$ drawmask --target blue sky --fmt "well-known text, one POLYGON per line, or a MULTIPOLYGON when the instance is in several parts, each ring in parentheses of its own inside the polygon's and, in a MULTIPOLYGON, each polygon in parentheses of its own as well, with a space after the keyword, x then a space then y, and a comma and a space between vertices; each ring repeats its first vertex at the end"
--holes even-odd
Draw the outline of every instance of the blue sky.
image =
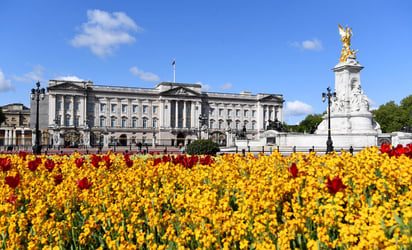
POLYGON ((29 105, 30 91, 39 79, 44 88, 50 79, 77 79, 90 80, 99 85, 154 87, 159 81, 173 81, 172 60, 176 57, 176 81, 186 83, 201 83, 205 90, 217 92, 241 92, 284 94, 285 103, 285 121, 289 124, 295 124, 310 113, 322 113, 327 107, 321 100, 321 94, 329 86, 334 87, 334 75, 331 69, 338 63, 342 45, 338 31, 338 23, 353 29, 352 48, 358 49, 357 60, 365 67, 361 73, 361 86, 375 107, 392 100, 397 102, 412 93, 412 2, 408 1, 216 1, 36 1, 13 1, 1 0, 0 8, 0 105, 17 102, 29 105))

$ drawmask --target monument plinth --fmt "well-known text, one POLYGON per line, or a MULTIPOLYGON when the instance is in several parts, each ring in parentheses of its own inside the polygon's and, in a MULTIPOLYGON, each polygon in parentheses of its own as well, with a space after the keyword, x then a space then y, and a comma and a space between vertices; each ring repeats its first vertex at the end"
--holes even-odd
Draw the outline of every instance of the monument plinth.
MULTIPOLYGON (((332 102, 330 118, 331 116, 331 128, 332 134, 371 134, 375 135, 381 133, 380 126, 373 120, 373 115, 369 110, 369 100, 362 90, 360 78, 360 71, 364 68, 356 59, 356 52, 350 49, 350 38, 352 35, 351 29, 346 28, 346 32, 339 24, 339 28, 343 43, 343 47, 340 62, 332 69, 335 73, 335 87, 336 97, 332 102)), ((327 114, 324 119, 317 129, 316 134, 328 134, 327 118, 327 114)))

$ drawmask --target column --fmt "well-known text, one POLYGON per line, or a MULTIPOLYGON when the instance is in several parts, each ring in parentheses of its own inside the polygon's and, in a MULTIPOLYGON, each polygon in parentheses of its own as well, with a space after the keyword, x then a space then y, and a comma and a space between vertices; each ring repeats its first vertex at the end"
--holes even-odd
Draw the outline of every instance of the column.
POLYGON ((65 96, 61 96, 61 100, 62 104, 61 108, 62 112, 61 119, 60 123, 61 121, 61 126, 66 126, 65 122, 65 118, 66 114, 65 115, 66 110, 65 112, 66 102, 65 104, 66 99, 65 96))
POLYGON ((74 120, 75 114, 74 110, 75 100, 75 96, 72 96, 70 97, 71 101, 71 106, 70 104, 71 110, 70 125, 73 126, 74 126, 74 120))
POLYGON ((165 127, 164 120, 164 116, 165 112, 164 107, 165 107, 164 102, 164 100, 160 100, 159 105, 159 128, 161 129, 165 127))
POLYGON ((279 121, 283 122, 283 107, 281 106, 279 106, 279 111, 278 109, 279 116, 278 114, 279 120, 279 121))
POLYGON ((183 126, 181 127, 186 128, 186 104, 187 106, 186 101, 183 101, 183 126))
POLYGON ((195 125, 196 123, 194 109, 195 109, 194 104, 194 102, 192 101, 190 101, 190 109, 191 119, 190 126, 191 128, 195 128, 196 127, 195 125))
POLYGON ((49 97, 49 109, 48 114, 49 112, 49 117, 48 126, 54 126, 55 122, 56 114, 56 104, 57 106, 56 99, 56 95, 52 94, 50 94, 49 97))
POLYGON ((257 121, 256 125, 256 129, 257 129, 259 133, 263 128, 264 121, 263 114, 263 107, 261 103, 259 101, 256 106, 257 106, 256 113, 257 111, 257 117, 256 121, 257 121))
POLYGON ((164 117, 165 115, 164 120, 164 124, 165 128, 171 128, 170 122, 171 118, 171 105, 169 100, 165 100, 165 105, 164 103, 165 107, 164 117))
POLYGON ((16 129, 11 130, 13 131, 13 140, 12 145, 16 145, 17 143, 16 144, 17 140, 16 133, 16 129))
POLYGON ((22 146, 25 146, 25 140, 24 135, 25 137, 25 131, 23 127, 21 134, 21 142, 22 146))
POLYGON ((85 123, 86 116, 85 118, 85 100, 84 95, 83 97, 79 97, 79 127, 87 125, 85 123))
POLYGON ((175 103, 175 128, 178 128, 178 100, 176 100, 175 103))
POLYGON ((4 144, 5 146, 9 145, 9 137, 8 139, 9 135, 8 133, 10 132, 6 129, 5 128, 5 133, 4 144))

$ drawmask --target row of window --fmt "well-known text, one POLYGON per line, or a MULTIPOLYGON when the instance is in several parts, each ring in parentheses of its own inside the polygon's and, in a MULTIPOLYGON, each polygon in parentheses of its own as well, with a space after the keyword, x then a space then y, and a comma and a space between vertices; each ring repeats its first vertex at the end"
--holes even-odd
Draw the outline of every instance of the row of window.
MULTIPOLYGON (((239 130, 243 128, 243 127, 240 122, 237 121, 235 124, 235 129, 239 130)), ((218 127, 216 128, 220 129, 223 129, 224 127, 224 123, 223 121, 219 121, 218 123, 218 127)), ((214 129, 215 127, 215 121, 211 120, 209 123, 210 129, 214 129)), ((251 124, 251 129, 255 129, 256 122, 254 120, 251 124)), ((246 126, 246 122, 244 125, 246 126)))
MULTIPOLYGON (((106 125, 106 118, 101 117, 99 121, 100 128, 101 127, 105 127, 106 125)), ((148 119, 146 118, 142 118, 143 124, 142 123, 143 128, 147 128, 148 126, 148 119)), ((66 116, 65 118, 64 125, 66 126, 70 126, 70 116, 66 116)), ((79 118, 77 115, 74 119, 73 124, 76 127, 80 126, 79 125, 79 118)), ((112 127, 116 127, 116 119, 111 117, 110 122, 110 126, 112 127)), ((153 128, 157 128, 158 123, 158 119, 153 119, 152 122, 152 126, 153 128)), ((121 127, 126 128, 127 119, 122 119, 121 123, 121 127)), ((137 128, 137 119, 132 119, 132 126, 133 128, 137 128)), ((88 125, 91 127, 95 126, 94 125, 94 120, 92 119, 88 121, 88 125)), ((61 116, 57 116, 59 117, 56 119, 57 125, 61 126, 61 116)))
MULTIPOLYGON (((241 111, 240 109, 236 109, 235 111, 235 115, 236 117, 240 117, 241 111)), ((249 110, 243 110, 243 115, 244 117, 248 117, 249 113, 249 110)), ((210 108, 209 111, 209 112, 212 117, 215 113, 215 109, 214 108, 210 108)), ((218 114, 219 116, 223 116, 224 109, 218 109, 218 114)), ((227 109, 226 112, 227 112, 227 116, 231 116, 232 114, 232 109, 227 109)), ((253 117, 255 117, 256 113, 256 111, 254 110, 252 110, 251 115, 253 117)))
MULTIPOLYGON (((117 109, 117 104, 111 104, 110 107, 112 109, 110 109, 112 113, 115 113, 117 109)), ((121 106, 121 112, 126 114, 127 110, 127 106, 129 105, 123 104, 121 106)), ((106 109, 106 104, 100 104, 100 111, 105 113, 106 109)), ((148 113, 148 110, 149 106, 147 105, 143 105, 142 108, 143 113, 148 113)), ((89 104, 88 107, 88 111, 93 113, 94 109, 94 104, 89 104)), ((152 107, 152 113, 157 115, 158 109, 157 105, 152 107)), ((71 106, 71 102, 66 102, 65 104, 65 108, 66 110, 70 110, 71 106)), ((74 110, 78 112, 79 108, 80 103, 76 102, 74 104, 74 110)), ((57 107, 55 108, 59 111, 60 111, 62 107, 62 102, 57 102, 57 107)), ((132 112, 136 114, 137 110, 138 105, 132 105, 132 112)))

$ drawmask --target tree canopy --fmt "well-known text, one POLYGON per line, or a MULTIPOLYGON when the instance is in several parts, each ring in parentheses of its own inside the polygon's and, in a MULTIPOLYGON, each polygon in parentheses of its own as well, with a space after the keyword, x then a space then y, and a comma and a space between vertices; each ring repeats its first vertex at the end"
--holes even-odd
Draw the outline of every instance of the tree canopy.
POLYGON ((401 100, 400 105, 397 105, 394 101, 390 101, 385 104, 380 105, 378 109, 371 111, 375 115, 375 119, 380 125, 383 133, 389 133, 402 130, 406 126, 412 126, 412 95, 409 96, 401 100))

